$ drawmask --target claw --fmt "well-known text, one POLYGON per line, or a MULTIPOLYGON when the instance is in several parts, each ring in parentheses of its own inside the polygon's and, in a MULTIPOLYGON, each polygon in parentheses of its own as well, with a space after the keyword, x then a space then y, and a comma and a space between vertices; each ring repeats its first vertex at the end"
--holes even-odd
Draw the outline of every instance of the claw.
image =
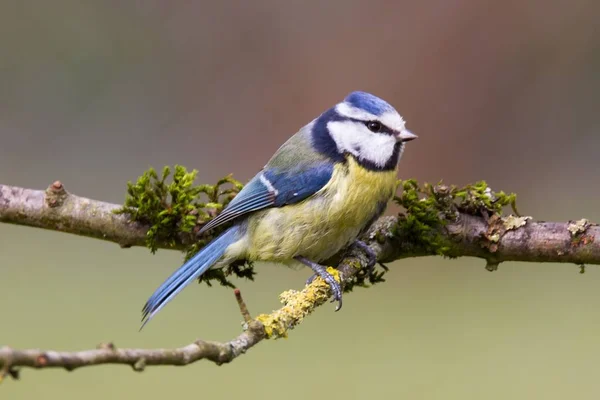
POLYGON ((358 248, 362 250, 366 254, 368 261, 366 268, 370 276, 373 276, 374 268, 377 262, 377 256, 375 252, 364 242, 360 240, 356 240, 353 244, 353 246, 358 248))
POLYGON ((335 311, 339 311, 342 306, 342 290, 341 286, 335 279, 326 269, 325 267, 306 258, 301 256, 296 256, 295 259, 300 262, 311 268, 314 272, 316 273, 307 280, 307 284, 311 283, 317 276, 321 277, 330 287, 333 293, 333 299, 330 301, 333 302, 338 301, 335 311))

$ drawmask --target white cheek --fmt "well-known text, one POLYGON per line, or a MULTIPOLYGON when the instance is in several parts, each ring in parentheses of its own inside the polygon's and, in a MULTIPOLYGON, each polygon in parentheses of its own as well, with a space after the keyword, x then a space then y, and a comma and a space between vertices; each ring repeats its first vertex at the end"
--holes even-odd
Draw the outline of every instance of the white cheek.
POLYGON ((393 155, 394 149, 396 142, 395 138, 389 135, 372 133, 365 127, 361 124, 350 122, 343 122, 337 121, 328 123, 328 129, 340 152, 347 152, 362 160, 366 160, 371 162, 379 167, 383 167, 393 155))
POLYGON ((371 136, 361 143, 361 148, 359 158, 369 160, 379 167, 383 167, 389 161, 393 154, 396 142, 395 138, 389 135, 381 134, 371 134, 371 136))

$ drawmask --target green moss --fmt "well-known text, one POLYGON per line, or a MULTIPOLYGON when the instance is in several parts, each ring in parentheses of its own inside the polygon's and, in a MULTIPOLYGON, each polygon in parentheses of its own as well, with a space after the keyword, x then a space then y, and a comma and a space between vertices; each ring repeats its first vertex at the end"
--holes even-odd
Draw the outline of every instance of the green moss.
POLYGON ((134 183, 128 182, 127 194, 124 206, 115 212, 119 214, 128 214, 132 220, 144 223, 151 226, 147 233, 146 244, 154 254, 157 249, 157 244, 159 240, 175 246, 179 232, 190 233, 198 221, 197 208, 194 203, 200 191, 200 187, 196 187, 192 185, 198 171, 187 172, 184 167, 176 166, 171 183, 166 182, 171 172, 169 167, 165 167, 160 177, 152 167, 147 171, 134 183))
POLYGON ((384 276, 389 270, 389 268, 383 264, 379 263, 380 270, 376 266, 371 273, 358 262, 355 262, 352 266, 353 268, 358 269, 358 272, 350 279, 345 282, 344 287, 344 292, 351 292, 356 287, 368 288, 375 284, 385 282, 384 276))
POLYGON ((452 206, 453 202, 449 187, 439 185, 435 186, 425 184, 421 188, 415 180, 401 181, 402 192, 400 196, 395 197, 395 201, 402 206, 407 212, 400 215, 396 234, 401 234, 413 243, 423 247, 429 252, 441 255, 450 255, 451 248, 446 237, 441 234, 439 228, 450 220, 456 220, 456 209, 452 206))
POLYGON ((508 195, 503 192, 493 192, 484 180, 461 188, 444 185, 440 182, 436 186, 426 183, 421 186, 414 180, 406 180, 401 182, 402 192, 400 196, 395 197, 395 201, 404 208, 405 212, 400 214, 396 235, 401 235, 427 252, 449 257, 459 256, 453 252, 453 246, 447 235, 442 233, 442 228, 449 222, 454 222, 460 213, 481 216, 488 218, 492 215, 500 215, 504 207, 510 205, 517 215, 515 194, 508 195))
POLYGON ((516 207, 516 193, 507 194, 502 191, 494 193, 485 181, 480 181, 472 185, 468 185, 462 188, 457 188, 453 185, 450 189, 450 194, 454 201, 458 210, 465 213, 473 215, 501 214, 504 207, 510 205, 514 213, 518 216, 520 215, 516 207))
MULTIPOLYGON (((141 175, 135 183, 128 182, 126 199, 123 207, 114 212, 118 214, 127 214, 134 221, 150 225, 146 239, 146 246, 155 254, 159 242, 174 247, 179 243, 187 244, 185 250, 186 260, 217 236, 231 224, 225 224, 198 238, 197 233, 202 226, 217 215, 244 186, 230 176, 224 177, 214 185, 193 185, 198 171, 188 171, 185 167, 176 165, 172 174, 170 167, 164 167, 160 177, 152 167, 141 175)), ((222 285, 234 286, 226 277, 233 275, 243 278, 253 279, 254 274, 253 265, 240 261, 221 270, 211 270, 200 279, 210 285, 210 280, 215 280, 222 285)))

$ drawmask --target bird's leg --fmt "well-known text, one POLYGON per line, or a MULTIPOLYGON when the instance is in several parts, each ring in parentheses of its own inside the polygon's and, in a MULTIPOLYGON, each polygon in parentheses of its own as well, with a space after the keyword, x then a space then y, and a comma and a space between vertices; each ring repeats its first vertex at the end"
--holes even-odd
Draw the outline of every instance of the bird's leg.
POLYGON ((311 268, 316 274, 308 280, 311 281, 317 276, 321 277, 330 287, 333 293, 333 297, 332 302, 337 300, 338 304, 336 308, 336 311, 340 310, 342 306, 342 290, 341 286, 335 279, 326 269, 325 267, 306 258, 301 256, 296 256, 295 259, 305 265, 311 268))
POLYGON ((374 268, 377 262, 377 256, 373 249, 372 249, 363 241, 357 239, 351 246, 361 249, 366 255, 368 259, 368 262, 366 266, 369 276, 373 276, 372 275, 374 271, 374 268))
MULTIPOLYGON (((366 267, 367 273, 368 271, 369 276, 373 276, 374 268, 377 262, 377 257, 375 252, 363 241, 357 239, 350 247, 356 247, 363 251, 367 255, 368 261, 366 267)), ((313 274, 312 276, 307 279, 306 284, 310 284, 317 276, 317 274, 313 274)))

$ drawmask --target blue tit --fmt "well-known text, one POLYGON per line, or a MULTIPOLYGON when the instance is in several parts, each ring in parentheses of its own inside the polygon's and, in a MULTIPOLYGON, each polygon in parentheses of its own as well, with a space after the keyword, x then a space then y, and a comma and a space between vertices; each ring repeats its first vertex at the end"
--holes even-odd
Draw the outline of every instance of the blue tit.
POLYGON ((342 303, 342 288, 321 263, 345 248, 355 245, 365 250, 371 258, 375 254, 358 238, 384 211, 396 188, 397 180, 397 167, 407 141, 418 137, 406 129, 404 120, 394 108, 385 101, 369 93, 357 91, 350 94, 342 101, 302 128, 282 145, 258 174, 250 180, 221 213, 202 227, 200 234, 231 221, 233 225, 200 250, 171 275, 151 296, 143 308, 143 326, 149 321, 186 286, 211 268, 222 268, 237 260, 276 262, 291 266, 298 264, 309 267, 329 284, 339 309, 342 303))

